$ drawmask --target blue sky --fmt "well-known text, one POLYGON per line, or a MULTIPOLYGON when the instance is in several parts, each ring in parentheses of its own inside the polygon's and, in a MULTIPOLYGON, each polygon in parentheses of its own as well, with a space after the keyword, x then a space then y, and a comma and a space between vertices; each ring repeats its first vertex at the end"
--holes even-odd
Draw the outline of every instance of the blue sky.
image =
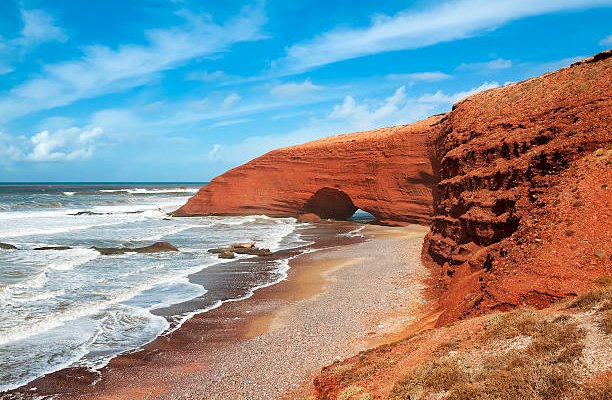
POLYGON ((204 181, 272 149, 335 134, 409 123, 450 109, 452 103, 473 92, 532 77, 612 47, 612 0, 459 0, 447 1, 291 0, 245 1, 146 0, 136 1, 96 0, 30 1, 0 0, 0 181, 204 181))

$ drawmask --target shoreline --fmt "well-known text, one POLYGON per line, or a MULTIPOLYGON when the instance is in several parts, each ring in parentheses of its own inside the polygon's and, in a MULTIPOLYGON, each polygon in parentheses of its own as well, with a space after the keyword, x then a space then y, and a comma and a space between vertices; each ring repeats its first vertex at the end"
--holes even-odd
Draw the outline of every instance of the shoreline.
POLYGON ((227 302, 218 308, 195 316, 173 333, 159 337, 141 350, 116 357, 101 371, 101 381, 91 387, 92 372, 65 369, 41 378, 10 393, 35 396, 56 394, 58 398, 185 398, 205 394, 207 398, 260 398, 264 395, 269 398, 306 398, 311 388, 312 374, 325 365, 391 339, 411 320, 416 319, 422 305, 421 291, 427 271, 420 261, 422 239, 428 229, 420 226, 397 228, 367 225, 362 232, 366 239, 344 237, 317 241, 312 250, 291 259, 287 279, 260 289, 245 300, 227 302), (372 254, 379 254, 382 260, 376 260, 372 254), (337 327, 329 328, 330 323, 337 323, 337 327))

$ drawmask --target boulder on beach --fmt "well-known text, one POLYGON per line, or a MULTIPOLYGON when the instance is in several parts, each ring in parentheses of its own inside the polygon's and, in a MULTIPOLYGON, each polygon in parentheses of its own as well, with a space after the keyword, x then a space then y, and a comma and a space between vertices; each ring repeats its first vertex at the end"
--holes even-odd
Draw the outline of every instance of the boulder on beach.
POLYGON ((73 249, 69 246, 42 246, 44 247, 39 247, 32 249, 35 250, 57 250, 57 251, 73 249))
POLYGON ((262 256, 267 256, 271 254, 270 250, 266 248, 234 248, 233 251, 234 252, 238 254, 244 254, 262 256))
POLYGON ((6 243, 1 243, 0 241, 0 249, 7 250, 16 250, 17 248, 16 246, 6 243))
POLYGON ((218 257, 222 259, 231 259, 235 258, 235 256, 234 252, 227 250, 221 251, 223 252, 218 253, 218 257))
POLYGON ((316 223, 321 222, 321 216, 320 218, 317 214, 311 213, 304 213, 306 214, 301 214, 297 217, 297 221, 299 222, 310 223, 316 223))
POLYGON ((179 251, 176 247, 171 244, 167 242, 157 242, 149 246, 136 248, 121 247, 123 248, 111 248, 91 247, 103 255, 118 255, 132 252, 141 253, 154 253, 179 251))
POLYGON ((256 244, 256 242, 254 241, 249 241, 251 242, 235 243, 230 246, 230 247, 238 249, 239 248, 254 248, 256 244))
POLYGON ((229 246, 228 247, 214 248, 208 250, 209 253, 218 254, 219 258, 234 258, 235 254, 244 254, 260 256, 268 256, 272 254, 271 249, 263 248, 256 248, 256 242, 246 242, 244 243, 236 243, 229 246), (229 255, 231 252, 231 257, 229 255))

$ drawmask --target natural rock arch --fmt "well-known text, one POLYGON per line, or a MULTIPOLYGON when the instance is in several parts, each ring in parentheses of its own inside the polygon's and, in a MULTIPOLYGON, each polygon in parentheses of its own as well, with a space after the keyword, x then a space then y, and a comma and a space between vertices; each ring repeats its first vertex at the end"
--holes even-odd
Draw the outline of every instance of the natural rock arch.
POLYGON ((341 220, 350 218, 358 208, 344 191, 337 189, 325 187, 316 192, 313 196, 308 199, 303 208, 305 213, 312 213, 317 215, 322 218, 340 219, 341 220))
POLYGON ((437 177, 431 163, 433 156, 432 144, 439 133, 439 123, 444 116, 440 115, 409 125, 385 128, 367 132, 340 135, 290 147, 274 150, 243 165, 218 176, 205 186, 182 207, 174 212, 174 216, 263 214, 278 217, 291 216, 295 217, 312 212, 325 218, 348 219, 358 208, 372 214, 381 224, 402 225, 413 223, 427 224, 431 217, 433 197, 432 193, 437 183, 437 177))

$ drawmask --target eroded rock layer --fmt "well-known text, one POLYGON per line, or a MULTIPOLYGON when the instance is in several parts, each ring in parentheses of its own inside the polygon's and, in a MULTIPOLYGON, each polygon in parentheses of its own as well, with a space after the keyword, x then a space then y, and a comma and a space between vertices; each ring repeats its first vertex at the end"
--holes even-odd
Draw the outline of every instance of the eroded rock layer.
POLYGON ((525 305, 542 308, 561 298, 581 293, 592 287, 592 282, 601 276, 612 274, 612 224, 610 187, 612 179, 612 51, 607 51, 552 73, 476 94, 454 105, 453 111, 414 124, 334 137, 273 151, 214 179, 175 214, 181 216, 215 214, 263 214, 281 216, 305 214, 303 219, 314 221, 318 218, 347 218, 358 208, 369 212, 382 222, 392 224, 431 223, 431 232, 426 239, 423 253, 425 261, 430 263, 442 313, 440 325, 468 316, 525 305))
POLYGON ((178 216, 264 214, 274 216, 295 216, 306 213, 315 214, 323 218, 345 219, 351 216, 358 208, 370 213, 380 221, 388 224, 427 223, 431 215, 432 205, 432 191, 437 181, 433 173, 431 161, 431 145, 438 132, 437 124, 442 116, 435 116, 412 125, 387 128, 366 132, 336 136, 300 145, 275 150, 223 174, 204 187, 182 207, 174 213, 178 216))
POLYGON ((609 51, 550 74, 474 95, 456 104, 440 124, 442 131, 436 143, 440 180, 435 201, 432 228, 425 245, 425 254, 442 267, 442 277, 439 282, 442 293, 441 306, 447 310, 439 324, 472 314, 521 305, 543 307, 560 298, 585 291, 598 276, 610 273, 610 246, 612 235, 610 182, 612 178, 610 152, 612 141, 612 62, 609 51))

